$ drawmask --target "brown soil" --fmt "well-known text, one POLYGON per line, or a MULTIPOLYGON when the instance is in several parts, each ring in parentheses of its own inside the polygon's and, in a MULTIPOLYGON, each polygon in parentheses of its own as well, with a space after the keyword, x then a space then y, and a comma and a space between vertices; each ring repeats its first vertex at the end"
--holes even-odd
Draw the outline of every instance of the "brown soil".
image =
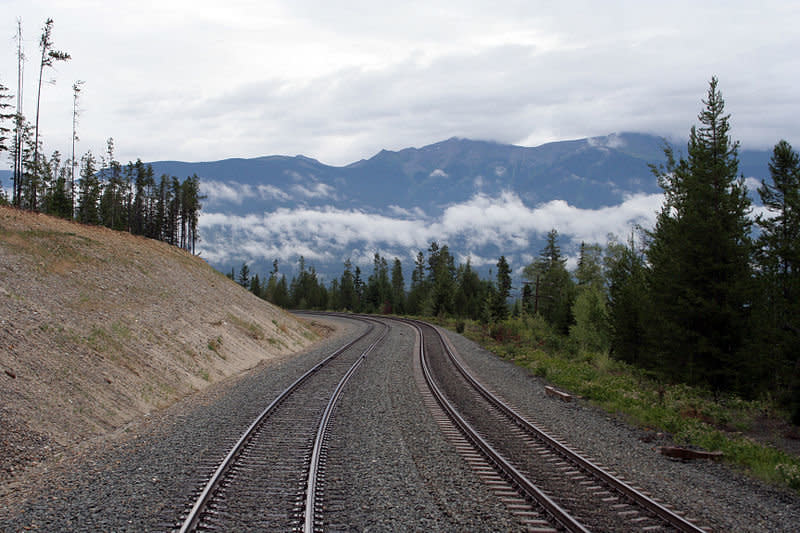
POLYGON ((102 228, 87 226, 0 206, 0 465, 0 485, 24 469, 66 448, 110 433, 127 423, 224 378, 253 367, 260 362, 300 350, 319 336, 292 316, 252 295, 196 257, 171 245, 102 228))

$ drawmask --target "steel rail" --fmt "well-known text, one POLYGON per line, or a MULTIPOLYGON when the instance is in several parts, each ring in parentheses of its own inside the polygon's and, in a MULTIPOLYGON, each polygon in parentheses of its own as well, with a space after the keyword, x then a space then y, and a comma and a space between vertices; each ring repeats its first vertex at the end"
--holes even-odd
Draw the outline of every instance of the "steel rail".
POLYGON ((648 496, 637 490, 554 439, 544 431, 526 419, 514 409, 483 386, 456 357, 450 347, 450 343, 438 328, 431 326, 439 337, 449 358, 464 377, 482 396, 512 419, 514 423, 533 435, 549 447, 569 460, 574 464, 600 479, 618 491, 680 531, 688 533, 704 533, 704 530, 677 514, 671 511, 648 496))
MULTIPOLYGON (((423 330, 416 321, 409 321, 417 330, 420 336, 420 361, 426 381, 435 398, 449 416, 467 438, 518 487, 525 496, 542 507, 552 518, 568 531, 575 533, 589 533, 588 529, 579 522, 553 500, 545 494, 521 472, 511 464, 497 451, 460 415, 435 382, 425 354, 423 330)), ((439 340, 444 344, 440 336, 439 340)), ((433 328, 437 334, 437 330, 433 328)))
POLYGON ((227 473, 236 461, 257 427, 292 393, 305 381, 332 360, 374 331, 375 325, 371 323, 369 329, 361 335, 342 346, 330 355, 307 371, 275 398, 249 426, 223 460, 205 486, 180 528, 180 533, 186 533, 197 528, 203 511, 227 473))
POLYGON ((328 403, 319 424, 312 453, 307 480, 305 507, 304 533, 313 533, 316 513, 316 496, 320 462, 324 440, 333 412, 346 384, 371 351, 387 336, 389 329, 388 324, 377 322, 383 325, 385 329, 381 336, 362 352, 358 358, 339 382, 328 403))

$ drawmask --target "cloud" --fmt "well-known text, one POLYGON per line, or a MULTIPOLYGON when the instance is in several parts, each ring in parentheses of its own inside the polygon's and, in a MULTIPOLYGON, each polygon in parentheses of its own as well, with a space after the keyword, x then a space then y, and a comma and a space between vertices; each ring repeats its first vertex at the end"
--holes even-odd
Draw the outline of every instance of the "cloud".
POLYGON ((225 203, 240 205, 247 199, 258 198, 262 200, 273 200, 286 201, 291 200, 291 196, 277 187, 270 185, 258 185, 257 187, 232 181, 224 182, 212 180, 204 180, 200 182, 201 193, 207 197, 205 203, 206 206, 214 206, 218 204, 225 203))
POLYGON ((219 203, 232 203, 240 205, 244 199, 253 196, 253 189, 249 185, 245 185, 233 182, 226 183, 212 180, 203 180, 200 184, 201 193, 207 197, 205 205, 212 206, 219 203))
POLYGON ((257 188, 258 191, 262 200, 277 199, 275 200, 287 201, 291 199, 291 196, 280 189, 272 185, 258 185, 257 188))
POLYGON ((605 136, 593 137, 587 139, 587 144, 592 147, 599 148, 608 148, 617 149, 625 147, 626 143, 624 139, 619 135, 614 133, 605 136))
POLYGON ((309 187, 303 185, 297 184, 292 187, 292 191, 303 197, 311 199, 312 198, 334 198, 335 200, 334 188, 324 183, 317 182, 309 187))
POLYGON ((621 204, 597 209, 580 209, 559 199, 532 207, 526 205, 515 193, 505 192, 496 197, 476 193, 469 201, 449 206, 437 217, 426 216, 422 213, 395 208, 390 215, 353 209, 319 208, 283 208, 261 214, 233 215, 211 212, 201 213, 200 226, 203 256, 218 262, 225 257, 237 258, 246 256, 268 261, 276 258, 293 262, 300 253, 308 258, 327 260, 358 249, 360 257, 371 257, 375 250, 387 250, 386 255, 411 256, 418 250, 426 250, 432 240, 447 244, 457 253, 466 253, 477 267, 492 264, 497 260, 483 257, 469 250, 491 250, 498 255, 529 257, 537 255, 539 249, 532 249, 552 228, 557 229, 565 244, 582 242, 605 243, 608 234, 626 235, 635 224, 650 228, 662 201, 662 196, 640 194, 627 197, 621 204))
POLYGON ((446 178, 450 176, 444 171, 445 170, 440 169, 436 169, 430 173, 429 177, 441 177, 446 178))

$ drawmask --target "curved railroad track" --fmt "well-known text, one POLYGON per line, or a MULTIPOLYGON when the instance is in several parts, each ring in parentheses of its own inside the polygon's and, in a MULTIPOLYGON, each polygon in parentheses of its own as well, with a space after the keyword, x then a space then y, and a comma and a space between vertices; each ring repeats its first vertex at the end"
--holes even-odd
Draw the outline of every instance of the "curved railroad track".
POLYGON ((417 329, 421 339, 419 354, 420 367, 432 395, 469 445, 462 444, 457 447, 486 482, 496 487, 495 491, 525 526, 534 531, 668 531, 699 532, 704 530, 580 455, 527 420, 479 382, 460 361, 446 337, 436 328, 423 322, 404 321, 417 329))
POLYGON ((367 318, 358 318, 370 326, 364 333, 331 354, 304 374, 274 399, 250 425, 203 485, 196 492, 196 497, 177 531, 293 530, 314 531, 320 529, 319 482, 324 463, 327 428, 337 401, 345 384, 368 354, 383 340, 389 330, 388 326, 367 318))

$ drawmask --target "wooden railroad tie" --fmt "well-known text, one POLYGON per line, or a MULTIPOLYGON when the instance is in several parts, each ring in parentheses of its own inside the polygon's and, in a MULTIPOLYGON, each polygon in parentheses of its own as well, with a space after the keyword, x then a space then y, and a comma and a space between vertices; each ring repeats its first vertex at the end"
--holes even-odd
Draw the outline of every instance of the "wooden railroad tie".
POLYGON ((723 452, 719 451, 707 452, 709 451, 695 450, 686 448, 670 446, 663 446, 659 448, 661 454, 670 457, 685 459, 703 459, 720 460, 723 456, 723 452))
POLYGON ((563 401, 568 402, 572 401, 572 396, 568 393, 558 390, 551 386, 544 386, 545 390, 548 395, 553 396, 562 400, 563 401))

